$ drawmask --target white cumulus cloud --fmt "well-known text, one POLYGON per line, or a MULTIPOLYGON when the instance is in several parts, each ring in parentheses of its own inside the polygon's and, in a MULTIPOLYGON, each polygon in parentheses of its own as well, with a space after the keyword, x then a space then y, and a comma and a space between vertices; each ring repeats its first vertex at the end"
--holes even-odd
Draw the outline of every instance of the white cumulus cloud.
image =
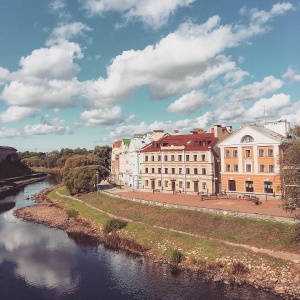
POLYGON ((0 122, 4 123, 7 122, 11 122, 18 121, 24 119, 28 117, 32 117, 38 114, 39 110, 35 108, 25 107, 15 106, 11 106, 5 111, 0 114, 0 122))

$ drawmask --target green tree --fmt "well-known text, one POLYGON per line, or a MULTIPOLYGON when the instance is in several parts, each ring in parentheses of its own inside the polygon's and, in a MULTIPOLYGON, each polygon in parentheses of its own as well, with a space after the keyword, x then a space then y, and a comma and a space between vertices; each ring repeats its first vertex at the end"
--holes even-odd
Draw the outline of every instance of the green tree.
POLYGON ((295 135, 295 136, 300 137, 300 126, 299 125, 295 125, 294 127, 290 129, 290 132, 295 135))
POLYGON ((84 193, 91 192, 95 190, 95 185, 97 182, 97 176, 100 183, 103 179, 106 179, 109 173, 108 171, 100 166, 92 165, 86 166, 80 166, 73 169, 70 169, 65 178, 64 182, 71 195, 80 193, 84 193), (97 175, 98 172, 98 177, 97 175))
POLYGON ((285 149, 284 153, 282 166, 284 191, 284 197, 283 201, 284 201, 283 205, 287 211, 292 211, 296 212, 300 207, 300 140, 294 140, 291 145, 290 145, 285 149))

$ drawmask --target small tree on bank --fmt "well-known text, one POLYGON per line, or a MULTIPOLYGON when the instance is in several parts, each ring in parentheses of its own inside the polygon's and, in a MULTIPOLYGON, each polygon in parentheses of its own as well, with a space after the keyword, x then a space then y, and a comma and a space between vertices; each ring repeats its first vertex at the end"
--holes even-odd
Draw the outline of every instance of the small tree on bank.
POLYGON ((98 178, 98 183, 107 178, 109 174, 108 170, 98 165, 91 165, 89 166, 84 166, 73 168, 75 169, 70 169, 64 179, 64 182, 71 195, 82 193, 86 193, 90 192, 95 191, 95 187, 98 178))

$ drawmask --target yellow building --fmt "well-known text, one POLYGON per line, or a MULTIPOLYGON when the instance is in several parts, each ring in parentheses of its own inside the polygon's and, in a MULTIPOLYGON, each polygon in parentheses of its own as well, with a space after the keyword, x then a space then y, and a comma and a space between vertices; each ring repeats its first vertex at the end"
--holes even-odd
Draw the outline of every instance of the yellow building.
POLYGON ((219 144, 220 150, 221 174, 221 188, 229 193, 234 193, 263 195, 267 197, 281 197, 282 191, 282 186, 280 174, 280 163, 283 153, 283 145, 292 143, 289 134, 289 124, 285 121, 278 121, 276 122, 269 122, 262 125, 245 125, 233 133, 225 140, 219 144))

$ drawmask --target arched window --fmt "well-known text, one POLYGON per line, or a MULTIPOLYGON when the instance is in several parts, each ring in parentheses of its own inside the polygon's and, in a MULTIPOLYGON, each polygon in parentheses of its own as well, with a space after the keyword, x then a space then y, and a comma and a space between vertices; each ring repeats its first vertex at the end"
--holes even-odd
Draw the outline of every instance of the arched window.
POLYGON ((241 139, 241 143, 247 143, 254 142, 254 141, 253 137, 249 135, 247 135, 243 136, 243 138, 241 139))

